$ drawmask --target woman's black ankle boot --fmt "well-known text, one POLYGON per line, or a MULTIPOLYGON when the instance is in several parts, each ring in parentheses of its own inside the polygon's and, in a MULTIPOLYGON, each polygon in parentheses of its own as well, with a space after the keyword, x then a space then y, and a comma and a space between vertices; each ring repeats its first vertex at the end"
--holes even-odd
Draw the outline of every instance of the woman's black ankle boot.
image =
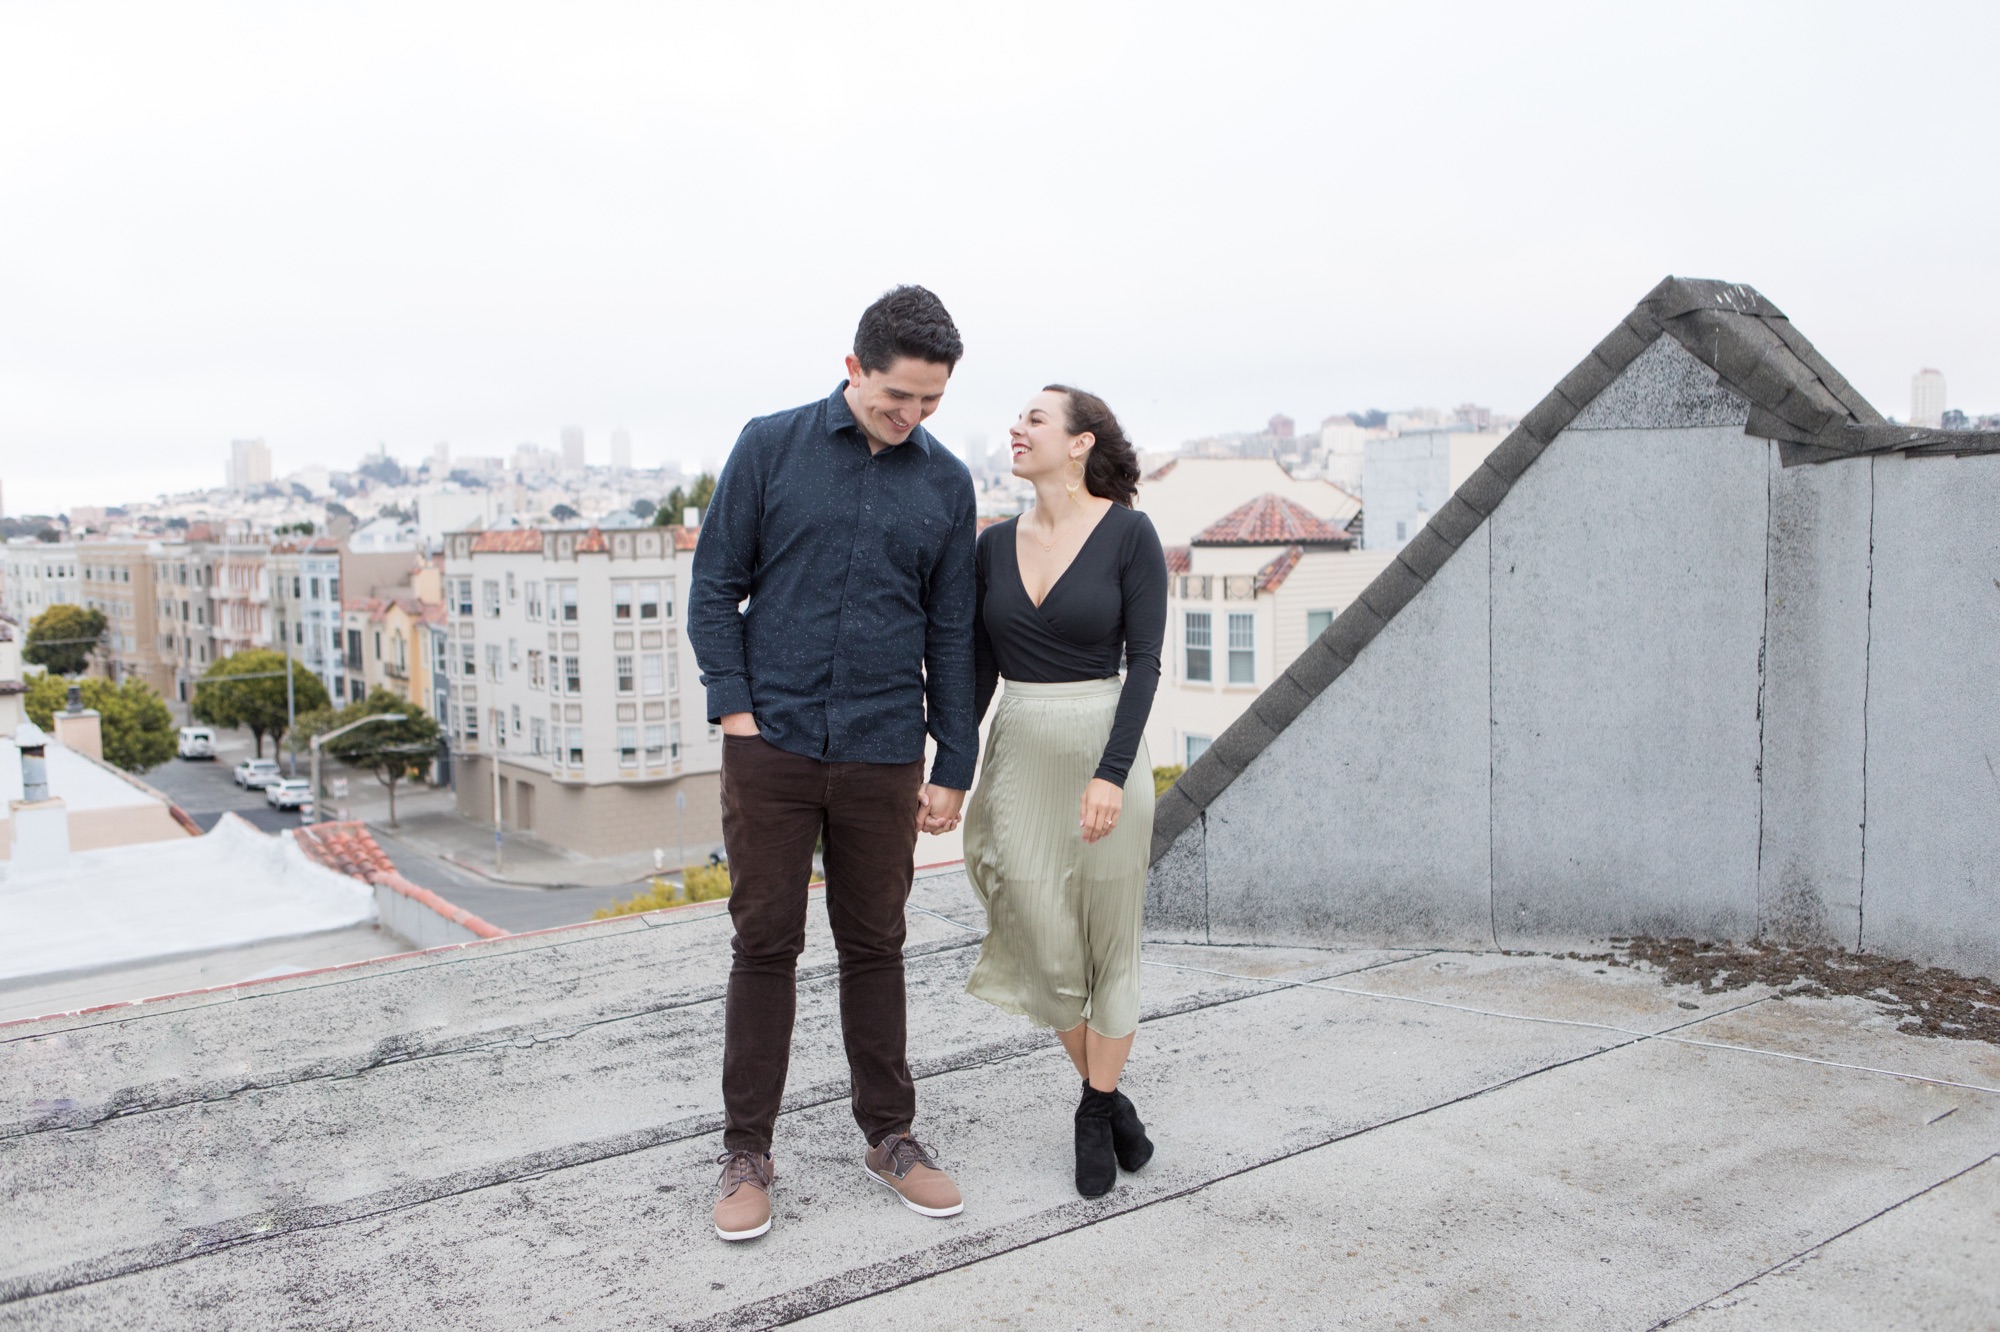
POLYGON ((1082 1197, 1100 1197, 1111 1189, 1117 1177, 1118 1159, 1114 1140, 1113 1117, 1117 1108, 1116 1094, 1099 1092, 1086 1083, 1075 1116, 1076 1188, 1082 1197))
POLYGON ((1129 1172, 1139 1171, 1153 1157, 1154 1145, 1146 1134, 1132 1101, 1121 1090, 1112 1093, 1115 1105, 1110 1119, 1116 1157, 1121 1168, 1129 1172))

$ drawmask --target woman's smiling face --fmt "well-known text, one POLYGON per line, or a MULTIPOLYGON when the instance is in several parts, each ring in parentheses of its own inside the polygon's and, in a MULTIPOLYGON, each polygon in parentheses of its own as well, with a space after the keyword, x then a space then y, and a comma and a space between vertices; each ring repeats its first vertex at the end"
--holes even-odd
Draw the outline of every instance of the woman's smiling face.
POLYGON ((1068 400, 1066 394, 1044 389, 1032 396, 1009 431, 1013 475, 1032 480, 1060 472, 1086 453, 1091 441, 1089 435, 1072 435, 1067 423, 1068 400))

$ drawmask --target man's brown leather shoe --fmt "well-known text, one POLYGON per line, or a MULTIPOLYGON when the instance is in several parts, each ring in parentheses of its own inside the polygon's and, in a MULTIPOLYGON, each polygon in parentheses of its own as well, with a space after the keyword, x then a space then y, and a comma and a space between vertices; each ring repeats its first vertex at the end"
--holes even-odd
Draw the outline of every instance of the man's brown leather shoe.
POLYGON ((936 1164, 930 1152, 908 1133, 894 1133, 866 1152, 865 1167, 870 1177, 897 1193, 906 1207, 925 1216, 944 1217, 958 1214, 962 1209, 962 1197, 956 1185, 936 1164))
POLYGON ((716 1234, 725 1241, 748 1240, 765 1234, 771 1226, 770 1188, 775 1172, 771 1153, 757 1154, 745 1151, 731 1151, 718 1158, 723 1167, 718 1183, 718 1196, 712 1213, 716 1234))

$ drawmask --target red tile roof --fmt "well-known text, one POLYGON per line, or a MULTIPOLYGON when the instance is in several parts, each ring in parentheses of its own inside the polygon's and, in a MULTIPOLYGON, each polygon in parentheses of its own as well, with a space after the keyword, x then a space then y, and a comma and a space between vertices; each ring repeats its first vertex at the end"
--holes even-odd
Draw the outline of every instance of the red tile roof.
POLYGON ((1273 493, 1266 493, 1241 506, 1195 536, 1193 545, 1334 545, 1350 547, 1355 543, 1352 536, 1293 501, 1273 493))
POLYGON ((1171 473, 1177 464, 1178 459, 1171 459, 1152 472, 1145 475, 1142 479, 1142 483, 1162 479, 1171 473))
POLYGON ((541 553, 543 546, 542 534, 537 529, 502 529, 479 533, 471 545, 471 553, 541 553))
POLYGON ((1191 569, 1191 552, 1188 546, 1172 546, 1164 548, 1165 561, 1169 572, 1175 574, 1185 574, 1191 569))
POLYGON ((374 875, 395 872, 394 864, 359 820, 302 826, 295 831, 295 840, 308 856, 325 867, 348 876, 370 881, 374 875))
POLYGON ((327 868, 374 885, 390 889, 470 931, 479 938, 501 938, 506 932, 403 877, 360 820, 302 826, 293 832, 297 845, 312 859, 327 868))
POLYGON ((1291 545, 1262 567, 1257 574, 1257 590, 1265 592, 1276 591, 1302 559, 1304 551, 1300 545, 1291 545))
POLYGON ((671 535, 673 546, 676 551, 693 551, 697 546, 699 527, 692 528, 681 525, 670 525, 668 529, 671 535))
POLYGON ((575 548, 576 553, 607 553, 610 547, 599 528, 591 527, 577 542, 575 548))

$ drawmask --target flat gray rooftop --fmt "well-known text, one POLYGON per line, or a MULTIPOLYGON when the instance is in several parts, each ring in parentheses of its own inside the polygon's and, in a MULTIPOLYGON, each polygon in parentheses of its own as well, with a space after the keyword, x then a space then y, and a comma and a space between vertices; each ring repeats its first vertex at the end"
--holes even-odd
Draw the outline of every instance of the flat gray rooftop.
POLYGON ((1546 956, 1462 952, 1149 945, 1145 1019, 1127 1084, 1160 1144, 1155 1162, 1099 1201, 1078 1200, 1069 1181, 1074 1078, 1051 1039, 961 994, 982 919, 960 874, 919 880, 909 948, 912 1059, 920 1080, 920 1136, 934 1144, 968 1196, 962 1217, 927 1221, 862 1176, 840 1052, 831 945, 816 905, 780 1142, 775 1228, 763 1241, 724 1246, 709 1229, 728 924, 719 907, 581 926, 78 1017, 0 1027, 0 1327, 239 1328, 945 1326, 1778 1328, 1990 1327, 2000 1316, 2000 1049, 1904 1035, 1868 1002, 1672 989, 1647 972, 1546 956))

